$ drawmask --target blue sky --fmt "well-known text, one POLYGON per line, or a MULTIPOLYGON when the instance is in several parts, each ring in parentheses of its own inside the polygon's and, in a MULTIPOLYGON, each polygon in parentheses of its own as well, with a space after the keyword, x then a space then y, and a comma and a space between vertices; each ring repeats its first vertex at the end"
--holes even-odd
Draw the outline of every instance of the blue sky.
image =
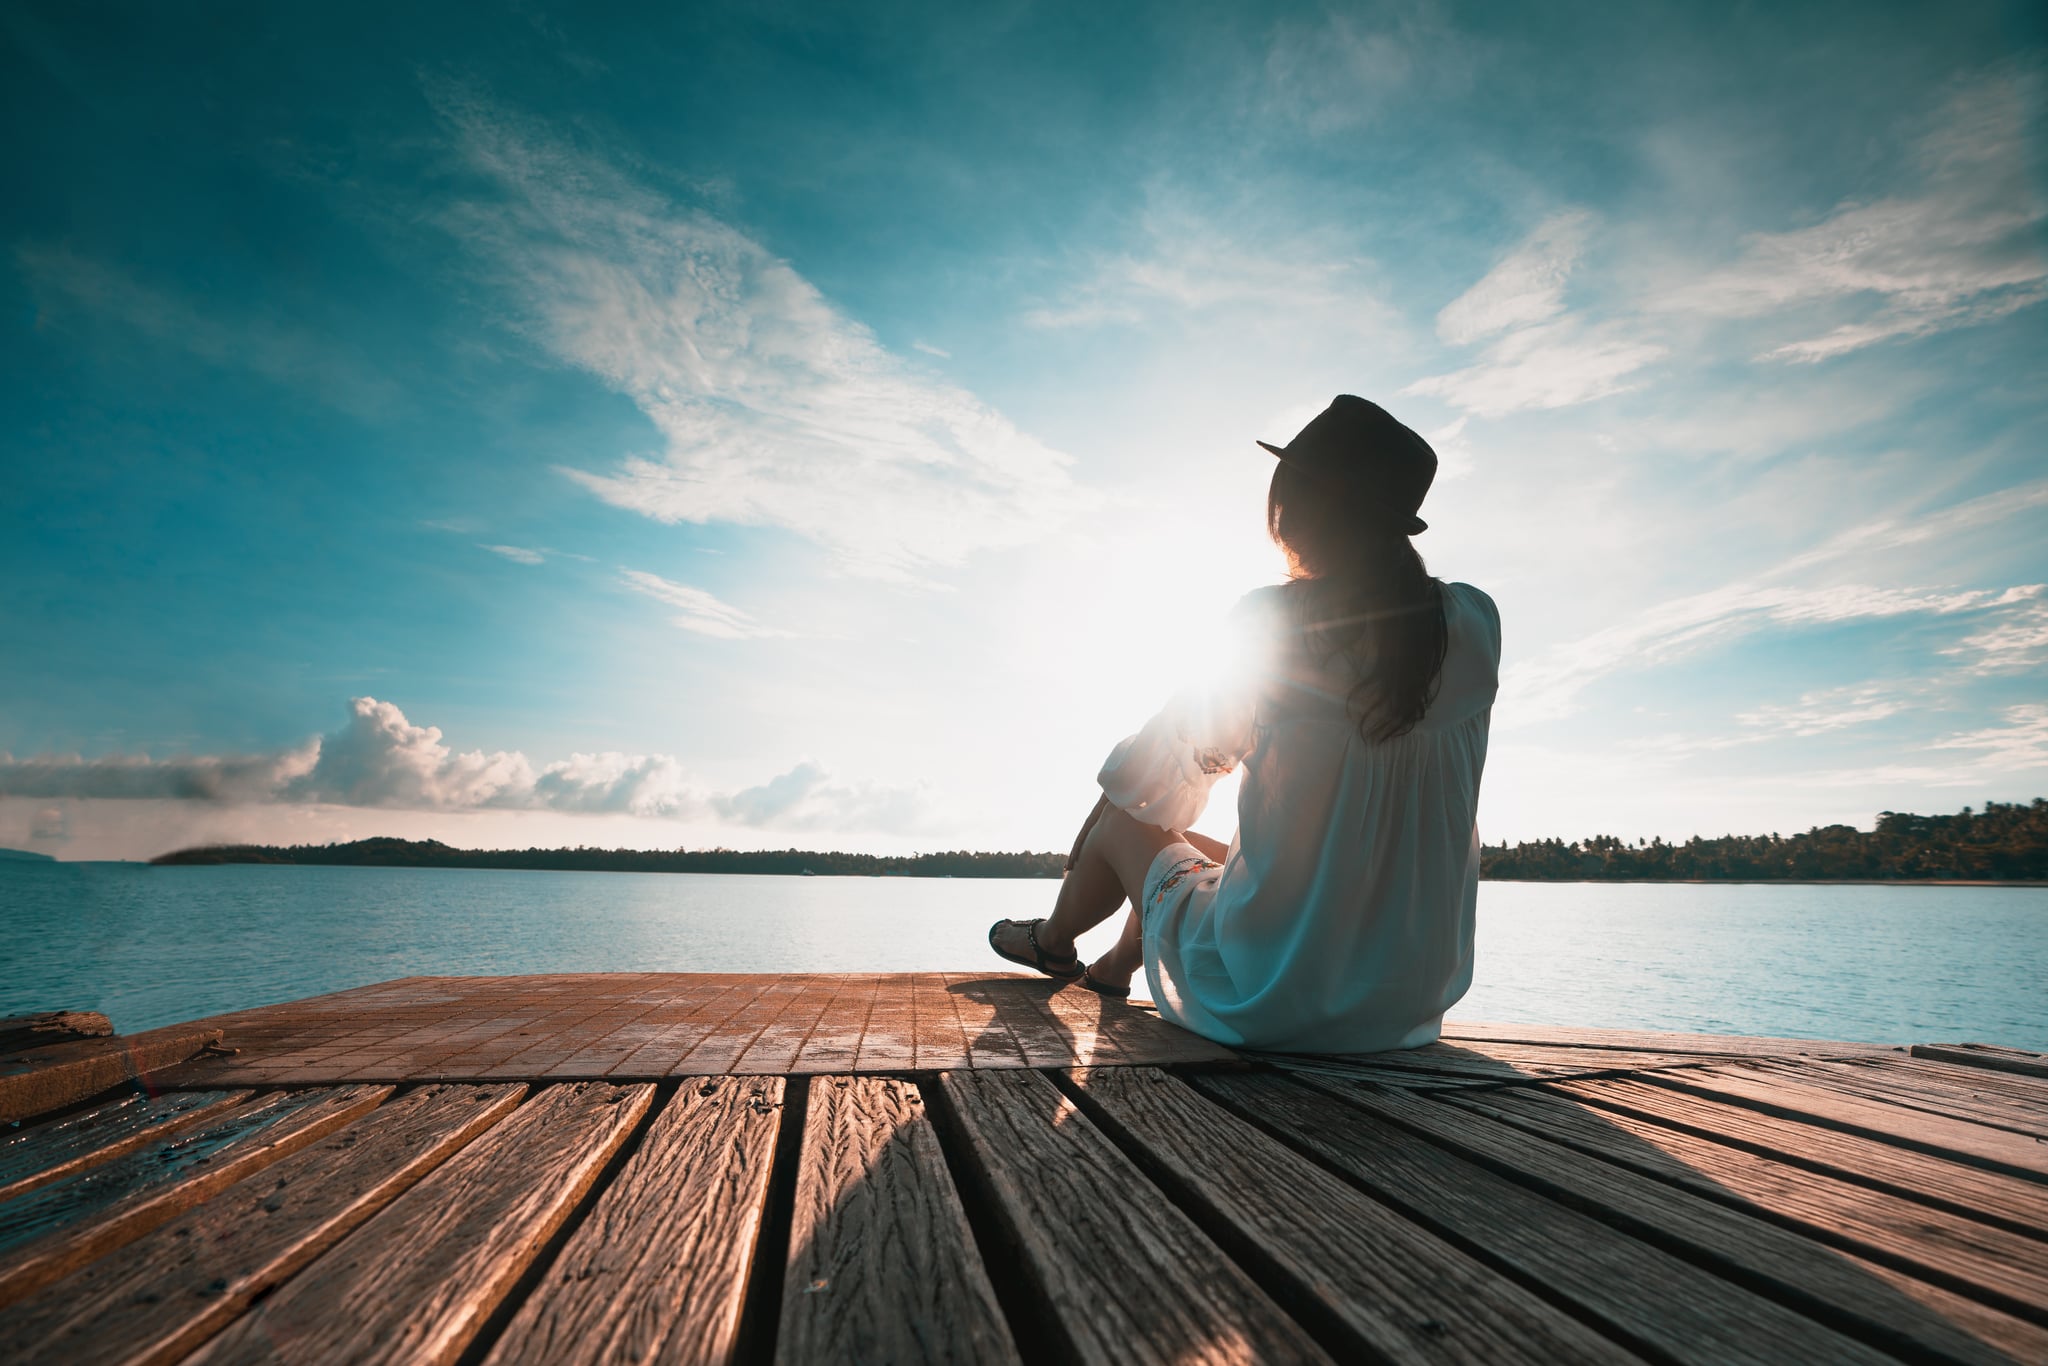
POLYGON ((2044 242, 2043 25, 2035 6, 875 6, 133 7, 121 19, 34 3, 0 12, 0 305, 0 576, 0 843, 78 857, 141 856, 200 839, 320 840, 386 832, 466 843, 1063 847, 1104 752, 1167 695, 1236 596, 1279 572, 1261 529, 1265 438, 1282 440, 1338 391, 1372 395, 1433 439, 1445 461, 1419 545, 1438 574, 1484 586, 1503 608, 1507 665, 1481 815, 1487 839, 1772 830, 2048 794, 2048 242, 2044 242))

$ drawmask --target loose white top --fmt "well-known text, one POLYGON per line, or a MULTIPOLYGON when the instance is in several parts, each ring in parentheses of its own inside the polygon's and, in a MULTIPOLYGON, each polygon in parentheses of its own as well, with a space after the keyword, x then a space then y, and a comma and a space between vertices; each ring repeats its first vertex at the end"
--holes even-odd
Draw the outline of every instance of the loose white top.
POLYGON ((1443 589, 1449 644, 1436 699, 1413 731, 1388 742, 1367 742, 1346 707, 1355 665, 1324 663, 1305 643, 1298 613, 1307 585, 1285 585, 1253 591, 1231 613, 1225 676, 1189 689, 1112 752, 1098 779, 1110 802, 1149 824, 1181 831, 1200 816, 1214 782, 1242 762, 1238 831, 1221 871, 1168 878, 1194 851, 1180 845, 1161 853, 1147 879, 1143 935, 1147 980, 1161 1016, 1226 1045, 1304 1052, 1364 1052, 1417 1046, 1437 1039, 1444 1013, 1470 986, 1479 859, 1476 809, 1500 658, 1499 612, 1485 592, 1454 582, 1443 589))

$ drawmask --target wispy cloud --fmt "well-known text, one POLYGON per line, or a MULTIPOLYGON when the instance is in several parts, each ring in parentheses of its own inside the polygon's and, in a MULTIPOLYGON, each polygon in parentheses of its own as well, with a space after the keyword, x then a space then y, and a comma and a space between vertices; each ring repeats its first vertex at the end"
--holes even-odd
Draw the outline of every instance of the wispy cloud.
POLYGON ((1672 292, 1670 303, 1706 314, 1754 318, 1800 306, 1828 306, 1847 317, 1825 332, 1771 347, 1762 358, 1798 362, 1821 361, 1878 342, 1985 322, 2048 298, 2048 253, 2041 240, 2048 207, 2029 168, 2029 111, 2039 107, 2042 76, 2037 68, 2008 67, 1979 77, 1956 92, 1932 128, 1914 146, 1917 191, 1839 205, 1810 227, 1751 236, 1738 260, 1672 292))
POLYGON ((400 386, 316 331, 296 323, 234 309, 221 299, 196 298, 145 282, 117 266, 56 246, 29 244, 18 247, 14 257, 37 305, 39 324, 48 326, 80 313, 120 324, 159 345, 182 351, 212 365, 244 370, 298 391, 332 407, 361 416, 385 415, 400 401, 400 386))
POLYGON ((669 620, 681 629, 712 637, 729 640, 786 637, 789 632, 763 626, 746 613, 722 601, 707 591, 671 581, 648 572, 621 568, 620 580, 633 590, 678 610, 669 620))
POLYGON ((1967 673, 1980 677, 2034 671, 2048 673, 2048 603, 2035 602, 1942 651, 1944 655, 1964 659, 1967 673))
POLYGON ((1552 648, 1505 671, 1502 685, 1503 713, 1511 723, 1526 723, 1568 715, 1583 689, 1620 668, 1655 668, 1770 625, 1819 625, 1920 614, 1941 616, 1977 612, 2039 599, 2044 585, 2026 585, 2000 590, 1895 589, 1851 584, 1817 587, 1775 585, 1751 581, 1661 603, 1627 622, 1552 648))
POLYGON ((496 544, 480 544, 480 548, 518 563, 528 565, 539 565, 545 562, 546 555, 540 550, 510 545, 496 544))
POLYGON ((1784 736, 1802 738, 1880 721, 1907 711, 1925 692, 1924 686, 1912 685, 1904 687, 1885 683, 1867 683, 1843 687, 1810 691, 1791 704, 1767 704, 1738 714, 1735 720, 1760 738, 1784 736))
POLYGON ((468 167, 491 188, 448 215, 447 224, 509 286, 519 324, 552 353, 630 398, 661 433, 662 448, 601 469, 570 466, 563 473, 608 502, 664 522, 724 522, 785 528, 820 544, 853 573, 908 582, 984 549, 1026 543, 1049 533, 1083 500, 1067 474, 1068 458, 1029 437, 978 398, 897 359, 862 325, 841 313, 787 262, 710 212, 669 202, 609 164, 455 86, 428 88, 468 167))
POLYGON ((933 806, 925 787, 842 781, 811 760, 759 786, 724 793, 693 781, 677 758, 661 754, 581 753, 541 766, 518 751, 455 751, 438 727, 415 725, 392 703, 364 696, 351 701, 349 720, 340 730, 270 755, 188 756, 159 760, 135 757, 18 759, 0 753, 0 797, 43 799, 173 800, 221 804, 288 803, 430 811, 532 810, 717 821, 768 828, 909 832, 923 825, 933 806))
POLYGON ((1464 345, 1505 330, 1544 322, 1564 311, 1564 288, 1587 240, 1592 215, 1582 210, 1568 210, 1547 218, 1478 282, 1437 314, 1437 333, 1446 343, 1464 345))
POLYGON ((1437 314, 1437 333, 1446 342, 1462 346, 1493 337, 1472 366, 1411 382, 1402 393, 1438 397, 1478 417, 1496 417, 1523 410, 1559 408, 1593 401, 1633 388, 1632 376, 1667 355, 1668 347, 1646 336, 1633 320, 1592 321, 1566 312, 1565 288, 1587 241, 1594 219, 1582 210, 1568 210, 1547 217, 1481 279, 1437 314))

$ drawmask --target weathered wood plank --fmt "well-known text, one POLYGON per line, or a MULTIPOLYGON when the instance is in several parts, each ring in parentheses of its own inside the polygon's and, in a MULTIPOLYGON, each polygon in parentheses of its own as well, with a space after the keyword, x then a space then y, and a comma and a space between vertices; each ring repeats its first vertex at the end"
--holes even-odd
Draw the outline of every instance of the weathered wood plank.
POLYGON ((63 1010, 0 1018, 0 1055, 12 1054, 49 1045, 85 1039, 112 1036, 113 1030, 110 1019, 101 1012, 63 1010))
POLYGON ((417 1088, 321 1141, 240 1182, 134 1243, 88 1264, 0 1316, 0 1361, 90 1361, 110 1366, 154 1366, 179 1360, 241 1313, 256 1295, 283 1281, 513 1108, 526 1089, 521 1085, 443 1086, 417 1088))
POLYGON ((759 989, 735 1011, 697 1041, 671 1069, 671 1076, 719 1075, 726 1073, 754 1040, 792 1006, 799 1008, 809 989, 807 976, 763 976, 759 989))
POLYGON ((1664 1087, 1735 1102, 1768 1113, 1795 1118, 1984 1167, 2037 1180, 2048 1180, 2048 1145, 2031 1137, 1963 1120, 1952 1119, 1858 1097, 1770 1073, 1717 1067, 1645 1074, 1644 1080, 1664 1087))
POLYGON ((192 1025, 181 1025, 127 1036, 78 1040, 0 1056, 0 1124, 15 1123, 88 1099, 124 1083, 146 1080, 152 1074, 185 1062, 222 1038, 219 1029, 192 1025))
POLYGON ((1769 1365, 1790 1360, 1876 1363, 1891 1358, 1767 1299, 1424 1141, 1355 1106, 1303 1084, 1277 1085, 1274 1078, 1216 1075, 1193 1078, 1193 1084, 1303 1147, 1399 1210, 1458 1241, 1531 1286, 1575 1304, 1602 1327, 1639 1351, 1677 1361, 1769 1365))
POLYGON ((190 1359, 192 1363, 403 1360, 418 1363, 447 1363, 460 1355, 646 1112, 654 1087, 585 1082, 550 1086, 458 1153, 231 1325, 190 1359))
POLYGON ((843 974, 818 976, 811 979, 803 996, 796 999, 765 1028, 732 1063, 729 1070, 737 1074, 778 1075, 788 1073, 796 1063, 836 996, 848 988, 847 978, 843 974))
POLYGON ((943 1090, 999 1223, 1027 1266, 1042 1319, 1061 1359, 1088 1362, 1178 1363, 1241 1360, 1328 1360, 1310 1337, 1269 1299, 1187 1216, 1162 1199, 1138 1169, 1045 1078, 1030 1070, 977 1070, 944 1074, 943 1090))
POLYGON ((244 1177, 316 1141, 368 1111, 390 1094, 390 1087, 349 1087, 269 1096, 230 1109, 202 1127, 162 1140, 0 1205, 0 1305, 9 1304, 96 1257, 130 1241, 244 1177))
POLYGON ((134 1093, 82 1112, 0 1139, 0 1201, 122 1155, 177 1130, 213 1116, 252 1095, 251 1091, 174 1092, 154 1097, 134 1093))
POLYGON ((1390 1210, 1163 1072, 1148 1068, 1107 1068, 1073 1074, 1095 1116, 1128 1146, 1140 1149, 1181 1187, 1179 1204, 1200 1210, 1211 1227, 1228 1227, 1294 1288, 1294 1295, 1312 1302, 1354 1338, 1346 1355, 1361 1359, 1471 1363, 1636 1361, 1638 1357, 1559 1311, 1521 1286, 1390 1210))
POLYGON ((2048 1055, 1983 1044, 1959 1045, 1913 1045, 1910 1051, 1913 1057, 1974 1067, 1996 1070, 2031 1077, 2048 1079, 2048 1055))
POLYGON ((913 988, 916 1027, 914 1067, 921 1071, 948 1071, 974 1066, 974 1060, 967 1036, 958 1013, 956 997, 949 991, 946 976, 938 973, 922 973, 917 975, 913 988))
POLYGON ((1899 1053, 1896 1045, 1761 1036, 1694 1034, 1645 1030, 1516 1024, 1447 1020, 1440 1036, 1446 1042, 1484 1041, 1549 1046, 1626 1049, 1720 1057, 1765 1056, 1851 1057, 1899 1053))
POLYGON ((487 1360, 494 1366, 632 1362, 722 1363, 731 1360, 750 1265, 762 1221, 784 1092, 782 1078, 719 1078, 685 1085, 658 1115, 644 1138, 502 1333, 487 1360))
POLYGON ((1838 1245, 1864 1251, 1874 1225, 1887 1253, 1898 1249, 1902 1233, 1957 1284, 1991 1288, 2038 1304, 2048 1283, 2040 1268, 1984 1266, 1985 1241, 1996 1241, 2024 1262, 2040 1249, 2030 1240, 1914 1206, 1920 1226, 1873 1207, 1889 1198, 1722 1148, 1717 1166, 1695 1165, 1710 1143, 1681 1135, 1640 1133, 1554 1096, 1534 1095, 1521 1088, 1439 1100, 1330 1082, 1320 1084, 1356 1104, 1541 1192, 1593 1213, 1635 1236, 1764 1289, 1780 1302, 1894 1353, 1901 1342, 1956 1361, 2002 1363, 2014 1345, 2048 1346, 2048 1333, 2014 1318, 1997 1344, 1982 1341, 1837 1253, 1838 1245), (1937 1238, 1924 1225, 1930 1220, 1948 1220, 1937 1238), (1756 1216, 1786 1219, 1796 1231, 1756 1216))
POLYGON ((908 1081, 875 1077, 825 1076, 811 1081, 777 1342, 777 1360, 795 1364, 832 1361, 910 1363, 1019 1361, 918 1089, 908 1081))
MULTIPOLYGON (((1324 1069, 1340 1065, 1448 1078, 1512 1083, 1537 1081, 1560 1076, 1585 1075, 1701 1065, 1703 1059, 1696 1055, 1630 1050, 1553 1047, 1487 1042, 1439 1043, 1418 1048, 1373 1054, 1324 1056, 1305 1060, 1324 1069)), ((1286 1055, 1259 1054, 1261 1059, 1286 1068, 1293 1060, 1286 1055)))
POLYGON ((2028 1180, 1952 1163, 1945 1159, 1883 1142, 1627 1079, 1553 1082, 1552 1090, 1620 1114, 1635 1116, 1803 1168, 2036 1236, 2048 1236, 2048 1189, 2028 1180))
POLYGON ((852 1071, 855 1066, 871 1010, 885 979, 880 974, 852 974, 842 982, 790 1068, 791 1073, 808 1074, 852 1071))
POLYGON ((1804 1061, 1796 1063, 1764 1062, 1760 1070, 1796 1081, 1931 1114, 1957 1118, 2038 1138, 2048 1138, 2048 1103, 2017 1099, 1946 1078, 1886 1072, 1865 1064, 1804 1061))

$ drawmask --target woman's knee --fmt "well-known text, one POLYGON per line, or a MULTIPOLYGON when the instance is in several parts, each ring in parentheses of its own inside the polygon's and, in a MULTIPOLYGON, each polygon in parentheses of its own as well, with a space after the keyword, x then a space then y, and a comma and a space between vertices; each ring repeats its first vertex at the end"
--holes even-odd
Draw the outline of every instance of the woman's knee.
POLYGON ((1088 837, 1088 849, 1104 859, 1116 873, 1126 892, 1134 901, 1142 898, 1143 880, 1158 852, 1179 840, 1177 834, 1142 821, 1111 805, 1103 813, 1088 837))

